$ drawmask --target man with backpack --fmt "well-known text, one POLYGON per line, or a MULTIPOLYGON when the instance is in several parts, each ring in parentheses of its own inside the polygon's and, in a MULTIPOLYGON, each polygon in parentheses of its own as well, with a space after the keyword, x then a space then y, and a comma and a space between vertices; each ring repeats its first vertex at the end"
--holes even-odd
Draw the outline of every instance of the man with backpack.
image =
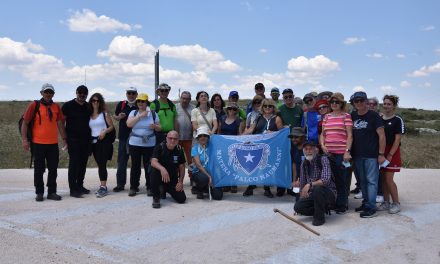
POLYGON ((129 87, 126 91, 127 100, 121 101, 117 104, 115 112, 115 120, 119 121, 119 129, 118 136, 119 142, 118 149, 117 172, 116 171, 117 186, 112 190, 115 192, 119 192, 124 190, 126 182, 127 176, 127 164, 129 156, 127 152, 127 141, 131 131, 127 126, 126 122, 129 115, 132 110, 137 110, 138 108, 136 104, 137 90, 135 87, 129 87))
POLYGON ((157 88, 155 93, 160 97, 151 103, 149 107, 150 107, 151 111, 155 111, 159 117, 162 129, 160 132, 156 132, 156 144, 159 144, 164 141, 168 132, 174 130, 178 131, 179 129, 177 119, 177 112, 175 104, 170 100, 168 98, 171 87, 165 83, 161 83, 157 88))
POLYGON ((336 194, 336 187, 332 175, 331 165, 327 156, 318 155, 319 151, 315 142, 313 141, 306 141, 303 145, 303 151, 306 159, 302 162, 300 172, 300 199, 294 204, 294 209, 297 213, 308 216, 313 216, 313 220, 312 224, 315 226, 323 225, 325 222, 325 213, 335 204, 336 194))
POLYGON ((44 189, 44 183, 43 176, 47 165, 48 171, 47 184, 48 190, 47 199, 58 201, 62 199, 57 193, 57 171, 59 160, 58 138, 57 129, 63 141, 63 147, 67 147, 66 138, 66 133, 62 122, 63 116, 60 106, 52 101, 55 92, 54 87, 47 83, 42 86, 40 93, 43 97, 38 101, 36 100, 29 105, 24 115, 21 129, 22 143, 24 150, 31 150, 34 160, 34 185, 36 189, 36 196, 35 200, 39 202, 43 201, 44 189), (27 137, 31 134, 31 139, 27 137), (28 134, 29 129, 32 133, 28 134))

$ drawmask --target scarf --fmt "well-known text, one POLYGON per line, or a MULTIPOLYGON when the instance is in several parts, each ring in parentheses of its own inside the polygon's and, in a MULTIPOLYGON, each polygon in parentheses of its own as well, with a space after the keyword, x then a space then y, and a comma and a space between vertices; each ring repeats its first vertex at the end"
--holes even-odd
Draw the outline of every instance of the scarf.
POLYGON ((46 106, 47 106, 47 110, 50 122, 51 121, 52 121, 53 114, 51 108, 49 107, 53 104, 53 100, 47 101, 45 101, 42 97, 40 100, 40 103, 46 106))

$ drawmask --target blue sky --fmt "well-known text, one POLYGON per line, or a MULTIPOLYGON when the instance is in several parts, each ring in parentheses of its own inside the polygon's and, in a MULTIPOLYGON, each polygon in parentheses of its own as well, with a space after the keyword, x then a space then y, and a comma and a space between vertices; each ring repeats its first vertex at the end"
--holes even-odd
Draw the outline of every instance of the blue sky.
POLYGON ((160 50, 161 58, 160 81, 168 83, 172 87, 171 98, 177 99, 179 90, 218 92, 226 98, 230 90, 238 90, 241 98, 252 98, 254 83, 264 82, 268 94, 271 87, 292 88, 298 97, 308 92, 329 90, 342 92, 348 98, 355 90, 365 90, 369 96, 381 98, 388 92, 401 96, 401 106, 429 109, 439 109, 437 102, 440 97, 440 15, 440 2, 435 1, 182 1, 2 1, 0 12, 0 99, 5 100, 38 98, 41 85, 46 82, 52 83, 56 90, 55 100, 62 101, 73 98, 75 88, 84 82, 84 72, 87 71, 87 85, 90 90, 101 92, 109 102, 123 99, 126 87, 133 86, 153 97, 154 75, 154 51, 160 50))

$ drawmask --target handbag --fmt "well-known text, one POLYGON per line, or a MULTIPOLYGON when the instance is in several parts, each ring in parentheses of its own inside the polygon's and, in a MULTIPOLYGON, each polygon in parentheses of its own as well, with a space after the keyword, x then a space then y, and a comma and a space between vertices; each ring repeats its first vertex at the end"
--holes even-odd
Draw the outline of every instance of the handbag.
MULTIPOLYGON (((104 139, 107 139, 110 143, 114 143, 114 142, 116 138, 116 132, 114 128, 113 129, 113 130, 108 133, 104 139)), ((107 129, 109 126, 106 119, 106 114, 104 111, 104 119, 107 129)))

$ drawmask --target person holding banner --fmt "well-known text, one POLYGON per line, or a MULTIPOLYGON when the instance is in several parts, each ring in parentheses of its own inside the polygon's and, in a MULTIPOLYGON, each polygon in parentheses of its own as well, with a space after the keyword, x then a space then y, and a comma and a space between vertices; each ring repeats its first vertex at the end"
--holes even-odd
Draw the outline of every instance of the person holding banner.
MULTIPOLYGON (((256 120, 250 127, 247 131, 248 133, 251 132, 250 134, 259 134, 268 133, 272 132, 277 131, 283 128, 283 123, 281 117, 277 116, 277 110, 275 102, 271 99, 264 99, 262 102, 260 112, 261 114, 256 120)), ((254 185, 249 185, 243 194, 243 196, 249 196, 253 195, 253 190, 257 187, 254 185)), ((270 186, 264 186, 264 195, 269 198, 273 198, 274 197, 270 189, 270 186)), ((277 193, 278 197, 284 195, 285 189, 283 188, 278 188, 277 193)))
POLYGON ((216 113, 214 109, 210 108, 209 103, 209 96, 207 92, 203 91, 199 91, 196 96, 197 103, 196 108, 191 111, 191 120, 195 137, 197 136, 196 132, 199 128, 204 127, 208 128, 209 135, 215 134, 217 130, 218 126, 217 120, 216 113))
POLYGON ((204 126, 197 129, 197 136, 196 134, 197 143, 193 147, 191 153, 192 158, 194 166, 192 171, 194 180, 196 184, 197 195, 197 199, 204 199, 204 189, 211 188, 211 195, 214 200, 221 200, 223 196, 223 193, 220 188, 216 188, 210 187, 213 185, 212 177, 207 170, 207 165, 209 161, 208 148, 208 144, 210 135, 207 127, 204 126))

